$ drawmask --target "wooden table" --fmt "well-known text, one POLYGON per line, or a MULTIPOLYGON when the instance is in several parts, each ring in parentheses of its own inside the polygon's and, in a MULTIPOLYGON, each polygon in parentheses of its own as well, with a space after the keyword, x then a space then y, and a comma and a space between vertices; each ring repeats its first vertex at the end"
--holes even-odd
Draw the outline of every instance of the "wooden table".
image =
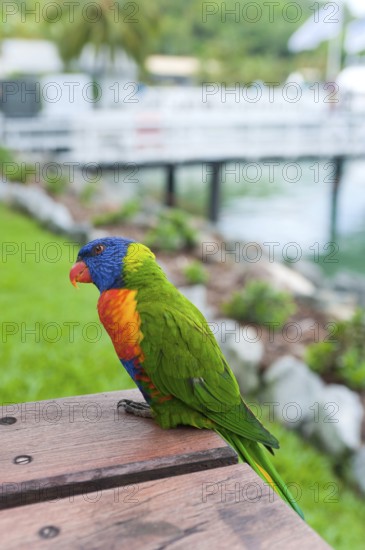
POLYGON ((139 418, 117 411, 116 404, 122 398, 141 399, 139 392, 133 390, 0 407, 0 433, 1 439, 0 460, 1 482, 0 505, 0 549, 42 548, 115 549, 174 549, 187 547, 208 548, 252 549, 277 548, 325 549, 329 547, 245 464, 237 464, 236 453, 213 432, 182 427, 172 430, 161 430, 152 420, 139 418))

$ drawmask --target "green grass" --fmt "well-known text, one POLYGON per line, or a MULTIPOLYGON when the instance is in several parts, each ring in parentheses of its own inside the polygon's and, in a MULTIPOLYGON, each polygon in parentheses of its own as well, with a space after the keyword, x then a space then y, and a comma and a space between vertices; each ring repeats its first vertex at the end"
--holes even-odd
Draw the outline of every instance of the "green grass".
POLYGON ((76 256, 77 246, 65 245, 67 239, 44 231, 33 221, 0 206, 0 232, 1 238, 0 263, 0 289, 1 334, 0 359, 1 371, 0 402, 20 402, 115 390, 134 386, 117 359, 109 338, 101 327, 96 310, 98 293, 94 285, 80 285, 78 291, 72 287, 68 277, 69 270, 76 256), (32 250, 36 253, 25 253, 32 250))
MULTIPOLYGON (((0 286, 1 335, 0 358, 1 372, 0 399, 1 403, 27 401, 122 389, 133 385, 118 361, 108 336, 102 331, 96 311, 97 291, 92 285, 80 285, 80 290, 76 291, 69 282, 68 273, 77 251, 64 245, 65 239, 46 232, 38 227, 34 222, 0 206, 1 261, 0 272, 0 286), (95 327, 99 327, 99 336, 96 342, 87 341, 82 332, 88 325, 91 331, 86 335, 90 341, 95 333, 95 327), (70 339, 70 331, 65 323, 78 323, 74 329, 74 337, 70 339), (35 328, 35 323, 39 323, 39 336, 24 332, 35 328), (24 255, 26 248, 36 250, 36 254, 24 255), (19 330, 15 335, 6 334, 10 329, 19 330), (6 255, 11 247, 14 255, 6 255)), ((362 549, 365 538, 365 502, 334 475, 331 460, 302 440, 293 432, 289 432, 277 425, 265 423, 278 438, 282 447, 273 459, 284 480, 297 484, 301 491, 301 497, 298 501, 304 512, 307 522, 316 530, 337 550, 362 549)))
POLYGON ((278 425, 270 425, 264 422, 279 440, 281 449, 277 451, 273 461, 285 481, 295 484, 290 486, 295 499, 295 491, 298 486, 301 492, 298 502, 304 513, 307 523, 316 531, 332 546, 337 550, 359 550, 364 547, 365 533, 365 501, 352 490, 340 479, 333 473, 333 465, 331 459, 315 449, 301 438, 294 432, 289 431, 278 425))

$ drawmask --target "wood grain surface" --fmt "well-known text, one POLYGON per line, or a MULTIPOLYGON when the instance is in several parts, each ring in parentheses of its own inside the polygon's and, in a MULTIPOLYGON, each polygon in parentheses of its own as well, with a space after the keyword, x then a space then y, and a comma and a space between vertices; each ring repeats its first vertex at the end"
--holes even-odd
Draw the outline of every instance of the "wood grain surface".
POLYGON ((323 550, 331 548, 244 463, 202 472, 198 472, 95 492, 64 499, 0 511, 0 547, 7 550, 38 549, 72 549, 184 550, 188 548, 203 550, 226 549, 269 550, 323 550))
POLYGON ((117 412, 117 402, 123 398, 143 400, 138 390, 130 390, 31 403, 5 404, 0 410, 0 509, 64 497, 70 498, 75 495, 155 479, 237 463, 237 457, 233 450, 213 432, 186 427, 163 431, 153 420, 140 418, 121 412, 117 412))

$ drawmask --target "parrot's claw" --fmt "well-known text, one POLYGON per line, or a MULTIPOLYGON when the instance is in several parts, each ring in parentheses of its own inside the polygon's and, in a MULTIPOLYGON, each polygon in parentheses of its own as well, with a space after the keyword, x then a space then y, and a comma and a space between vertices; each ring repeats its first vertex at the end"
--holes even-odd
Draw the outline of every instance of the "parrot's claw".
POLYGON ((117 407, 118 411, 121 407, 126 413, 145 418, 153 418, 151 409, 149 405, 145 402, 137 402, 127 399, 122 399, 117 403, 117 407))

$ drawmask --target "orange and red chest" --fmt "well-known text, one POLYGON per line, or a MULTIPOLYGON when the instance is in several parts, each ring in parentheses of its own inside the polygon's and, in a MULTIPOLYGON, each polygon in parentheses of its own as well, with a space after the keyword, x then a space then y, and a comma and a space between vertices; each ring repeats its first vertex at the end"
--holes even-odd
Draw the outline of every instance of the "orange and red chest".
POLYGON ((141 362, 143 361, 143 353, 140 344, 143 338, 141 331, 141 320, 137 308, 137 300, 136 302, 137 291, 125 289, 111 289, 102 293, 98 302, 98 308, 99 318, 107 331, 112 341, 117 354, 120 359, 124 361, 128 361, 138 357, 141 362))

